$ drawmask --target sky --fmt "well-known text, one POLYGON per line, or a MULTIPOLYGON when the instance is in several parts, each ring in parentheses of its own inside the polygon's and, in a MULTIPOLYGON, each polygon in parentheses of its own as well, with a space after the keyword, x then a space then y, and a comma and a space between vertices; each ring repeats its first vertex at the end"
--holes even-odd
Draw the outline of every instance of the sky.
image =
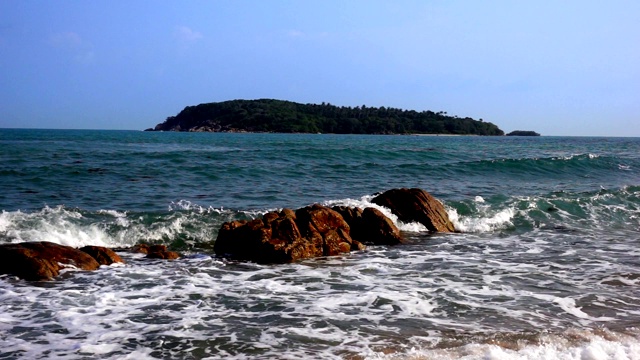
POLYGON ((340 106, 390 107, 421 111, 428 110, 493 122, 505 131, 532 130, 550 136, 640 136, 640 0, 541 0, 531 1, 509 0, 420 0, 303 0, 122 1, 118 0, 68 1, 0 0, 0 128, 123 129, 141 130, 152 127, 190 105, 236 99, 270 98, 306 103, 329 103, 340 106))

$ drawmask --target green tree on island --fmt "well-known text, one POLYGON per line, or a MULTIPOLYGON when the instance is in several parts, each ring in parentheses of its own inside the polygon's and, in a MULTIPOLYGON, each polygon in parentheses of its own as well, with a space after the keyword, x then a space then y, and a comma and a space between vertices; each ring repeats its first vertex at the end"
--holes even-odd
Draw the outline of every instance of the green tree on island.
POLYGON ((354 107, 338 107, 328 103, 316 104, 303 104, 287 101, 268 99, 258 100, 236 100, 188 106, 175 116, 168 117, 166 121, 149 130, 162 131, 238 132, 310 133, 365 134, 444 134, 467 135, 504 135, 503 131, 490 122, 480 121, 467 117, 450 116, 443 112, 405 110, 385 107, 376 108, 363 105, 354 107))

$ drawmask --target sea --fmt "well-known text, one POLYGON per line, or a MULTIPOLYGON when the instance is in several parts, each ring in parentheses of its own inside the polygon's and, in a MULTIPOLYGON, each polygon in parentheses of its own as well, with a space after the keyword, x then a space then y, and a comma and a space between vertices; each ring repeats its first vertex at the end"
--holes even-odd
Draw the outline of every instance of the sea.
POLYGON ((95 271, 66 270, 52 281, 27 282, 8 275, 0 276, 0 359, 577 359, 640 359, 640 138, 580 137, 509 137, 159 132, 125 131, 0 129, 0 243, 47 241, 77 247, 88 245, 125 247, 140 243, 164 244, 184 255, 175 261, 145 259, 141 254, 121 253, 127 264, 104 265, 95 271), (215 256, 213 248, 220 226, 227 221, 256 218, 269 211, 315 204, 375 207, 390 215, 390 211, 369 202, 376 193, 400 187, 425 189, 444 204, 459 233, 429 234, 420 224, 396 222, 408 242, 398 246, 375 246, 347 254, 272 265, 233 261, 215 256))

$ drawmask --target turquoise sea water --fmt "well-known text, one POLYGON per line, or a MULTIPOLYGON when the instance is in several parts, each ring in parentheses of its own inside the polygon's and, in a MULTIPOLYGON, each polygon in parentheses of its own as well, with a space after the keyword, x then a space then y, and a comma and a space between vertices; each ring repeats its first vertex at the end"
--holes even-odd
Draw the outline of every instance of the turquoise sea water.
POLYGON ((347 135, 183 133, 0 129, 0 242, 49 241, 75 246, 85 245, 128 246, 141 241, 164 243, 187 254, 177 262, 152 262, 127 254, 128 265, 105 267, 92 273, 68 272, 59 280, 34 286, 7 276, 0 278, 0 358, 234 358, 619 359, 640 359, 640 138, 387 136, 347 135), (421 187, 442 201, 461 233, 430 236, 417 224, 398 224, 411 244, 397 247, 374 247, 350 255, 271 266, 232 262, 214 257, 210 248, 223 221, 256 217, 267 211, 284 207, 297 208, 313 203, 370 206, 371 194, 397 187, 421 187))

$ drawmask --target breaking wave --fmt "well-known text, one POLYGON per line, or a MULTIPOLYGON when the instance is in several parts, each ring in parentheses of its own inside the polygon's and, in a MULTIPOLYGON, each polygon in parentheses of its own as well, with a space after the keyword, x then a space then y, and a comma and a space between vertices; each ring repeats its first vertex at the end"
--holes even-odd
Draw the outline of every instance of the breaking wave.
MULTIPOLYGON (((46 207, 34 212, 12 211, 1 211, 0 216, 0 242, 47 241, 77 247, 87 245, 116 246, 128 246, 141 242, 163 243, 182 249, 209 247, 216 238, 218 229, 226 221, 255 218, 275 209, 251 210, 240 210, 206 207, 190 201, 182 200, 168 205, 167 210, 159 212, 132 212, 109 209, 90 211, 62 206, 46 207)), ((640 227, 640 186, 631 186, 616 190, 601 190, 583 193, 554 192, 543 196, 493 196, 485 199, 479 195, 467 200, 446 202, 445 206, 457 230, 466 233, 485 233, 510 231, 524 233, 538 229, 574 230, 595 229, 610 229, 622 231, 637 231, 640 227)), ((371 202, 372 196, 368 195, 358 199, 345 199, 324 201, 325 206, 345 205, 364 208, 375 207, 394 221, 401 231, 412 233, 422 233, 427 231, 423 225, 415 223, 402 223, 387 209, 371 202)))

